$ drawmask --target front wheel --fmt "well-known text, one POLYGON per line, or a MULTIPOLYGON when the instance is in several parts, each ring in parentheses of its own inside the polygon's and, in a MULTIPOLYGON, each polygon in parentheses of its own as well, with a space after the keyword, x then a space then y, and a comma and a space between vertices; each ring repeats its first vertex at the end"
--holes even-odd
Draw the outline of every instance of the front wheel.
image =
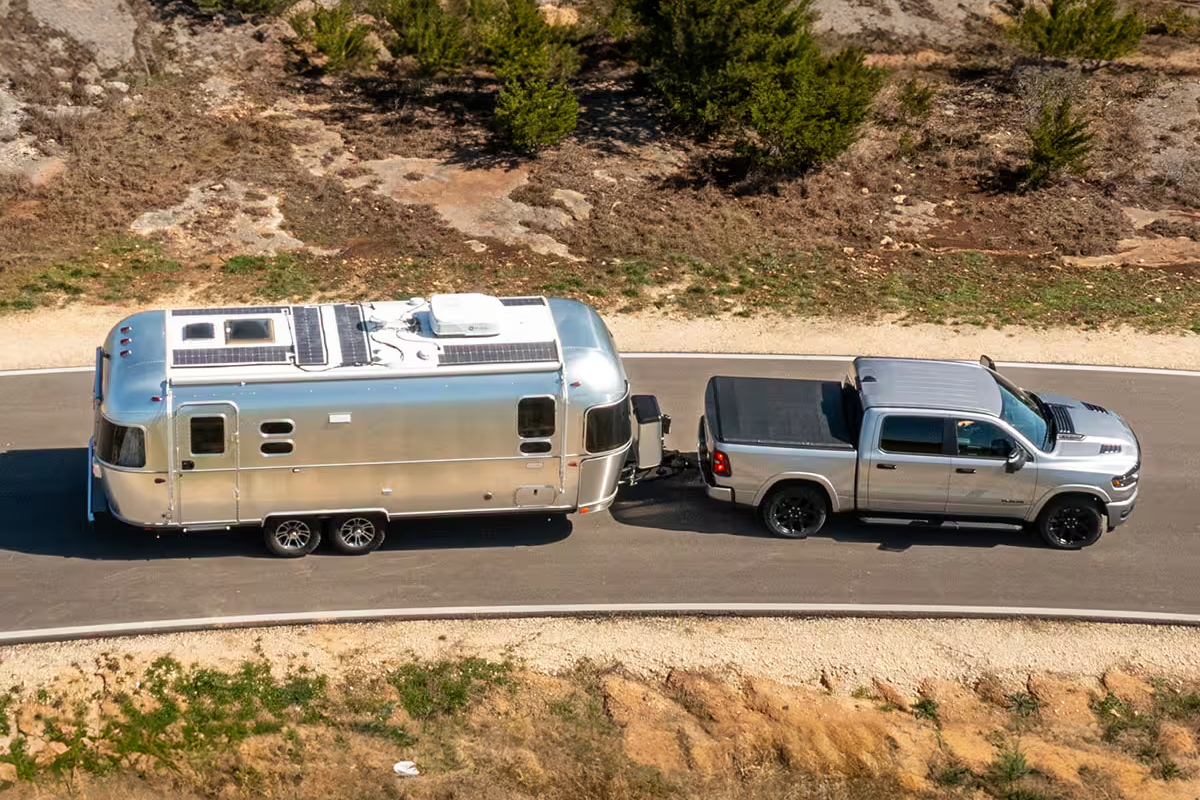
POLYGON ((329 530, 334 548, 343 554, 356 555, 366 554, 375 550, 383 543, 385 534, 385 519, 369 515, 354 514, 334 518, 330 521, 329 530))
POLYGON ((828 502, 823 492, 812 486, 797 485, 784 487, 773 492, 761 506, 760 513, 764 525, 773 534, 784 538, 803 539, 819 531, 824 525, 828 515, 828 502))
POLYGON ((1051 546, 1057 549, 1077 550, 1095 543, 1103 533, 1103 515, 1094 501, 1088 498, 1066 497, 1051 501, 1038 520, 1037 527, 1043 539, 1051 546))
POLYGON ((313 552, 320 543, 321 537, 318 522, 314 519, 298 517, 280 517, 269 520, 264 527, 264 538, 267 548, 273 555, 284 558, 296 558, 305 556, 313 552))

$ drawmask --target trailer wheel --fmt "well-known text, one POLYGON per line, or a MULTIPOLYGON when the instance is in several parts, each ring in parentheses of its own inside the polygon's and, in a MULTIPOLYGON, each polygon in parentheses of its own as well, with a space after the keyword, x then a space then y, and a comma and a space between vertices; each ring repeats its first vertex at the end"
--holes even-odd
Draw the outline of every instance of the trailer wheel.
POLYGON ((371 552, 379 548, 385 539, 386 519, 372 515, 360 514, 352 514, 333 517, 329 523, 329 533, 335 549, 344 554, 359 555, 371 552))
POLYGON ((784 538, 802 539, 819 531, 823 526, 828 515, 828 502, 822 491, 812 486, 800 484, 784 486, 772 492, 760 507, 761 520, 771 533, 784 538))
POLYGON ((321 541, 320 529, 315 519, 299 517, 279 517, 270 519, 264 527, 264 537, 267 548, 275 556, 286 558, 296 558, 306 556, 315 550, 321 541))

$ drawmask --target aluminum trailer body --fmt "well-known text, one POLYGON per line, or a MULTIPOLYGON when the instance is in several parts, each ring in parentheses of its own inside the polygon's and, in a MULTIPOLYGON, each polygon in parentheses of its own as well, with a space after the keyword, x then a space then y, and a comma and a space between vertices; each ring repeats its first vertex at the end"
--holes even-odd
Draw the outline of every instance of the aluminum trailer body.
POLYGON ((104 512, 133 526, 194 531, 263 525, 268 547, 279 556, 305 555, 326 535, 346 553, 377 548, 389 519, 536 511, 593 513, 612 504, 620 482, 659 465, 663 432, 670 425, 652 397, 631 398, 627 377, 610 333, 594 309, 577 301, 536 297, 498 298, 482 295, 436 295, 425 301, 158 310, 135 314, 116 324, 97 354, 89 516, 104 512))

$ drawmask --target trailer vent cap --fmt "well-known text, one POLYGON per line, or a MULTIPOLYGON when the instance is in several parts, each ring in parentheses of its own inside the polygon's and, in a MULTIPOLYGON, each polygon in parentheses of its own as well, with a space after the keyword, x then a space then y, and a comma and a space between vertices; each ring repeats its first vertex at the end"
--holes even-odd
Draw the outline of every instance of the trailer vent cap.
POLYGON ((478 293, 463 293, 459 294, 435 294, 430 299, 430 317, 432 330, 436 336, 457 337, 469 337, 492 336, 499 334, 504 306, 498 298, 478 293))

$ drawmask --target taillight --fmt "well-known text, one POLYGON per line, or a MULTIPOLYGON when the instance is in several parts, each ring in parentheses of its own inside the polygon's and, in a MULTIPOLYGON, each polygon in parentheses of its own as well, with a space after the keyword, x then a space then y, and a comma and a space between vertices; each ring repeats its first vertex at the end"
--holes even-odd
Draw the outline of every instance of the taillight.
POLYGON ((715 475, 726 477, 731 476, 731 468, 728 457, 725 453, 719 450, 714 450, 712 456, 712 470, 715 475))

